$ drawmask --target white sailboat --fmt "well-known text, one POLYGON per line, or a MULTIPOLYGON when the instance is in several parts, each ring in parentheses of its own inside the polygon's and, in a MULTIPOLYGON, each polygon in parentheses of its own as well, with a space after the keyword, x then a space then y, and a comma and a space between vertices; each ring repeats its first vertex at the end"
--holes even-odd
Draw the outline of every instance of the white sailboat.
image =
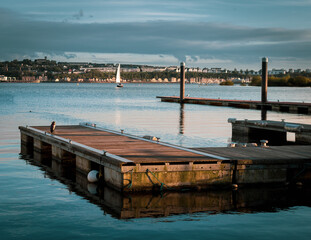
POLYGON ((121 84, 120 73, 120 64, 118 64, 116 75, 116 79, 117 87, 123 87, 123 84, 121 84))

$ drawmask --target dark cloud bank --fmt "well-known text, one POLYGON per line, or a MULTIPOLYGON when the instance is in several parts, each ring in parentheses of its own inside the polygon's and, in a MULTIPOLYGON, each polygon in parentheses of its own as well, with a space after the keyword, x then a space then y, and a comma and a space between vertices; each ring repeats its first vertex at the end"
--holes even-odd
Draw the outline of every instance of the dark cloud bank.
POLYGON ((172 55, 181 60, 188 56, 229 60, 236 62, 243 62, 256 61, 263 56, 297 59, 310 61, 311 51, 311 30, 297 30, 262 28, 247 28, 214 23, 176 22, 160 21, 136 23, 82 24, 65 22, 61 23, 36 21, 32 21, 22 16, 19 16, 0 8, 0 30, 1 34, 0 45, 1 60, 11 60, 13 56, 32 56, 36 52, 41 52, 61 55, 67 52, 119 53, 154 54, 165 54, 172 55))

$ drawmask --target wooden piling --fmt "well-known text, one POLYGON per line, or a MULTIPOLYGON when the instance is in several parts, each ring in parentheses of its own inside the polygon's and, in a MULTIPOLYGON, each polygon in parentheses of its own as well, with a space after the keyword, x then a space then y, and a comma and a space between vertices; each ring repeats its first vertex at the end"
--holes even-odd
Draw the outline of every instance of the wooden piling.
POLYGON ((183 62, 181 62, 180 67, 180 103, 183 103, 185 92, 185 63, 183 62))
MULTIPOLYGON (((262 104, 266 103, 267 101, 267 95, 268 79, 268 58, 264 57, 263 59, 262 57, 262 81, 261 88, 262 86, 261 93, 262 91, 261 98, 262 104)), ((262 107, 264 107, 263 105, 262 107)))

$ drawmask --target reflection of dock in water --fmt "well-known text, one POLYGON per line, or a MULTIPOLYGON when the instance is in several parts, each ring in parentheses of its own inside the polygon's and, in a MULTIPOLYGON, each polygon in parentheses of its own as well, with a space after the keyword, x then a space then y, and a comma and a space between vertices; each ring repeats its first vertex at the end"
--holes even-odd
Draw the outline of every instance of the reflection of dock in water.
POLYGON ((185 118, 184 114, 185 116, 184 111, 184 104, 180 104, 180 109, 179 124, 179 134, 184 134, 184 124, 185 126, 184 119, 185 118))
POLYGON ((144 193, 122 193, 103 185, 99 186, 95 184, 88 183, 84 175, 78 172, 74 171, 67 165, 56 160, 52 160, 41 154, 34 152, 34 156, 29 161, 31 164, 39 166, 46 176, 52 179, 56 179, 67 186, 69 191, 81 196, 89 202, 98 206, 106 213, 120 219, 124 219, 150 217, 161 217, 179 214, 206 213, 204 214, 234 213, 272 212, 296 206, 311 206, 311 190, 303 188, 257 188, 248 188, 233 190, 224 190, 188 192, 166 192, 156 195, 150 192, 144 193))

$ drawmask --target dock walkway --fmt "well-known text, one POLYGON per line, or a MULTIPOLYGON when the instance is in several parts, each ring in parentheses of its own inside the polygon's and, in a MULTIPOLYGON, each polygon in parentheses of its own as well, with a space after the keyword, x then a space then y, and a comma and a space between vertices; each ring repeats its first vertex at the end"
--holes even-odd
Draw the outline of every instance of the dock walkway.
POLYGON ((311 162, 311 145, 289 145, 285 146, 279 146, 257 147, 216 147, 196 148, 193 149, 211 154, 216 154, 223 157, 234 160, 238 160, 241 162, 246 160, 253 163, 262 163, 271 164, 286 163, 286 162, 290 163, 294 162, 296 163, 311 162))
MULTIPOLYGON (((172 162, 206 161, 221 159, 219 160, 225 160, 225 158, 210 154, 176 146, 160 142, 150 140, 119 132, 99 128, 77 125, 75 126, 58 126, 56 132, 51 136, 55 136, 70 140, 72 145, 75 142, 98 150, 102 153, 109 153, 111 157, 116 156, 121 157, 124 162, 129 163, 131 162, 136 164, 147 163, 172 162)), ((45 126, 34 126, 33 128, 45 132, 49 132, 49 127, 45 126)))
POLYGON ((81 173, 86 174, 92 170, 98 170, 104 182, 118 190, 131 191, 150 190, 156 188, 167 188, 171 189, 188 188, 204 188, 229 186, 233 183, 239 184, 268 183, 282 183, 293 180, 293 177, 303 169, 305 172, 306 164, 311 162, 311 146, 285 146, 281 148, 274 147, 264 148, 259 147, 239 148, 201 148, 191 149, 157 141, 150 140, 120 132, 99 128, 94 125, 76 125, 74 126, 57 126, 55 134, 49 134, 49 126, 19 127, 21 132, 21 144, 22 154, 31 151, 35 154, 48 155, 59 162, 68 164, 81 173))
MULTIPOLYGON (((183 99, 183 103, 187 104, 199 104, 204 105, 223 106, 240 108, 249 109, 257 109, 259 110, 263 108, 267 110, 295 113, 306 114, 311 114, 311 103, 297 102, 281 102, 269 101, 263 104, 261 101, 243 100, 221 99, 200 98, 190 97, 186 97, 183 99)), ((180 98, 176 96, 157 96, 157 98, 160 98, 162 102, 171 102, 180 103, 180 98)))

